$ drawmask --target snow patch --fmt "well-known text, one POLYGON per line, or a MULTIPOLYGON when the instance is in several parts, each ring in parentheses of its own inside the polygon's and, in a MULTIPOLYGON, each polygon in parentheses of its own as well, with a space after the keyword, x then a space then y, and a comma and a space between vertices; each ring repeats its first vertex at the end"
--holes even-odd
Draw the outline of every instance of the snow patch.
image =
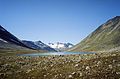
POLYGON ((0 41, 7 43, 8 43, 8 42, 0 38, 0 41))

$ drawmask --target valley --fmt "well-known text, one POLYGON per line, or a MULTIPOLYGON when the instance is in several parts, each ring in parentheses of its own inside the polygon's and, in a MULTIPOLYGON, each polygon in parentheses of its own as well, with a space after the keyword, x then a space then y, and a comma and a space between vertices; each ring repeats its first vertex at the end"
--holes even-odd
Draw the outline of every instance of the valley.
POLYGON ((0 0, 0 79, 120 79, 120 9, 120 0, 0 0))
MULTIPOLYGON (((70 48, 67 49, 69 50, 63 50, 66 52, 79 52, 78 54, 61 54, 55 49, 51 47, 53 46, 49 46, 40 41, 35 41, 21 40, 16 37, 1 26, 0 27, 0 79, 119 79, 120 77, 120 33, 120 16, 116 16, 100 26, 86 38, 78 44, 70 48), (53 53, 53 52, 58 54, 56 54, 45 56, 38 56, 40 55, 32 56, 18 56, 18 54, 22 55, 23 54, 28 54, 45 53, 49 53, 49 54, 53 53), (80 52, 94 52, 91 54, 83 53, 81 54, 80 52)), ((68 44, 61 44, 61 43, 56 46, 57 47, 60 45, 64 46, 68 44)), ((55 44, 49 44, 52 45, 57 45, 55 44)))

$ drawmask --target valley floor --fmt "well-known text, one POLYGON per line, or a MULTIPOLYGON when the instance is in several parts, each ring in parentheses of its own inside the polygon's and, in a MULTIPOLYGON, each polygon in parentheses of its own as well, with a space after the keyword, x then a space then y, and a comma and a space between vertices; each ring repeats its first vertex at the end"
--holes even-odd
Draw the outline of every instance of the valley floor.
POLYGON ((14 56, 0 56, 0 79, 119 79, 120 77, 120 52, 115 52, 111 53, 101 53, 93 54, 75 55, 56 56, 34 57, 14 56))

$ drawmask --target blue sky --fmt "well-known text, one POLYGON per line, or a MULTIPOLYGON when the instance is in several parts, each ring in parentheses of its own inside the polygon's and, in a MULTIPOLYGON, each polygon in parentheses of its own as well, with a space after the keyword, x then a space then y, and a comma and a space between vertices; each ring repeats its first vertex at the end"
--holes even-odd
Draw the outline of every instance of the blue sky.
POLYGON ((119 16, 120 14, 120 0, 0 0, 0 24, 9 31, 16 36, 21 39, 28 40, 37 41, 35 40, 40 40, 46 43, 51 42, 70 42, 74 44, 77 44, 89 34, 93 31, 100 25, 105 22, 109 19, 115 16, 119 16))

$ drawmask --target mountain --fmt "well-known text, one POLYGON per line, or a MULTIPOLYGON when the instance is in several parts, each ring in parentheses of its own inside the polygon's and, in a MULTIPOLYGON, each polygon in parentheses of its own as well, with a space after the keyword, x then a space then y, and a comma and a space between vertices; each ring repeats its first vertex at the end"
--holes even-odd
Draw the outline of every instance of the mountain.
POLYGON ((10 43, 0 38, 0 50, 4 50, 2 49, 9 50, 7 49, 15 50, 13 49, 20 50, 29 50, 26 48, 12 43, 10 43))
POLYGON ((62 51, 72 47, 73 46, 75 46, 73 44, 69 43, 64 43, 59 42, 55 43, 48 43, 48 47, 49 45, 50 47, 55 49, 59 51, 62 51))
POLYGON ((67 51, 72 51, 76 52, 81 51, 120 51, 120 16, 117 16, 109 20, 105 23, 100 26, 93 32, 89 35, 82 41, 78 44, 74 46, 74 47, 67 51))
POLYGON ((41 48, 39 46, 35 45, 33 41, 22 40, 23 43, 28 46, 34 49, 41 50, 41 48))
POLYGON ((40 47, 45 50, 56 52, 58 51, 56 50, 53 48, 52 48, 49 46, 40 41, 35 41, 34 44, 40 47))
POLYGON ((72 43, 66 43, 68 49, 69 48, 70 48, 74 46, 72 43))
POLYGON ((23 49, 23 47, 27 48, 32 49, 32 48, 28 46, 21 42, 23 41, 20 40, 12 34, 5 29, 0 25, 0 47, 3 48, 1 47, 8 48, 16 48, 16 45, 18 47, 22 47, 23 49))
POLYGON ((52 48, 40 41, 34 41, 36 42, 24 40, 22 42, 28 46, 34 49, 40 50, 44 50, 52 52, 58 52, 56 50, 52 48))
POLYGON ((55 49, 51 48, 40 41, 35 42, 29 41, 24 40, 22 41, 9 32, 0 25, 0 50, 9 50, 7 49, 14 50, 27 50, 32 49, 33 50, 48 51, 57 51, 55 49))

